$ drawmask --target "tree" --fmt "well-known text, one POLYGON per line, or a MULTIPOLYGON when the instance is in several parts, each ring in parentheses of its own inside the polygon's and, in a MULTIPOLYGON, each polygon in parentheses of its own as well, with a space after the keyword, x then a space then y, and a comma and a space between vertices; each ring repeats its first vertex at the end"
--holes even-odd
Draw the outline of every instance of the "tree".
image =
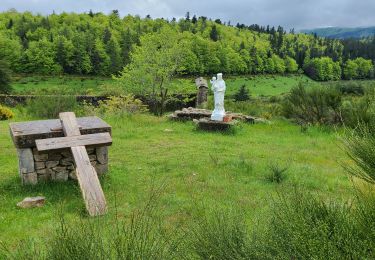
POLYGON ((74 63, 74 48, 73 43, 69 40, 68 40, 63 36, 59 36, 56 42, 56 60, 59 65, 63 68, 64 72, 69 73, 71 73, 75 70, 73 69, 74 63))
POLYGON ((159 32, 145 35, 140 38, 140 46, 135 47, 131 55, 131 63, 125 67, 117 79, 123 84, 127 91, 137 95, 144 95, 149 101, 153 112, 158 115, 162 115, 172 87, 170 82, 177 73, 182 61, 183 54, 183 50, 179 36, 176 31, 167 27, 161 29, 159 32))
POLYGON ((121 49, 117 41, 114 37, 111 37, 111 38, 107 45, 106 50, 107 48, 107 53, 109 57, 110 61, 109 67, 109 71, 111 74, 115 74, 119 72, 121 69, 122 61, 121 63, 121 58, 120 53, 121 55, 121 49))
POLYGON ((288 56, 284 59, 285 64, 286 72, 290 73, 294 73, 298 71, 298 65, 296 61, 292 58, 288 56))
POLYGON ((210 36, 211 40, 216 41, 214 42, 218 41, 219 37, 218 36, 218 32, 216 26, 217 25, 213 25, 211 29, 210 36))
POLYGON ((236 102, 241 101, 248 101, 250 98, 249 94, 249 90, 246 87, 246 85, 242 84, 238 92, 234 94, 234 99, 236 102))
POLYGON ((352 60, 348 60, 345 64, 343 70, 343 75, 345 79, 354 79, 358 78, 358 64, 352 60))
POLYGON ((322 57, 320 58, 314 58, 310 60, 310 61, 306 63, 304 68, 306 73, 313 79, 320 81, 337 80, 341 79, 341 68, 339 63, 338 62, 334 62, 331 58, 327 57, 322 57))
POLYGON ((12 89, 10 85, 10 71, 8 67, 8 66, 4 60, 0 60, 0 93, 4 94, 8 94, 10 93, 12 89))
POLYGON ((41 39, 43 40, 30 42, 30 46, 25 52, 23 58, 23 64, 20 64, 22 71, 30 73, 53 74, 59 73, 63 70, 60 65, 56 64, 55 59, 55 49, 53 43, 49 42, 46 38, 41 39))
POLYGON ((104 45, 102 41, 96 38, 95 42, 93 52, 91 59, 92 64, 93 68, 93 73, 97 74, 98 75, 108 75, 109 73, 108 69, 110 64, 110 59, 106 52, 104 45))

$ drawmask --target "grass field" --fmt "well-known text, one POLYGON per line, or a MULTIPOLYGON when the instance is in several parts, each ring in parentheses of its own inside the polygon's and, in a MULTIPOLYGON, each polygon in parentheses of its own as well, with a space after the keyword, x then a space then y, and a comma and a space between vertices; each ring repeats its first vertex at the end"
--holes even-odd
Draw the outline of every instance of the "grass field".
MULTIPOLYGON (((126 86, 121 86, 114 80, 110 78, 88 77, 71 77, 67 76, 61 77, 51 77, 32 76, 28 77, 16 77, 12 85, 15 94, 52 94, 50 93, 67 94, 98 95, 121 91, 122 88, 126 89, 126 86)), ((232 77, 226 78, 227 90, 226 95, 231 96, 239 89, 241 85, 245 85, 249 89, 251 96, 274 96, 286 93, 300 82, 313 82, 309 78, 303 75, 276 76, 274 75, 263 75, 265 76, 232 77)), ((194 93, 196 90, 194 80, 192 77, 191 79, 178 79, 173 82, 175 90, 180 88, 185 91, 194 93)))
MULTIPOLYGON (((272 197, 278 192, 291 190, 297 186, 317 194, 326 199, 345 200, 352 196, 352 185, 340 164, 348 160, 341 149, 337 133, 311 127, 307 133, 302 133, 298 127, 282 120, 274 120, 272 124, 240 125, 234 134, 207 133, 194 130, 193 123, 183 123, 171 122, 164 118, 159 118, 148 115, 135 115, 121 118, 113 117, 104 118, 113 128, 113 145, 110 149, 110 172, 101 180, 109 205, 108 218, 115 214, 115 201, 117 201, 117 211, 120 218, 127 218, 132 210, 142 206, 149 195, 152 186, 165 185, 160 196, 160 212, 171 227, 184 222, 203 209, 222 207, 238 207, 244 210, 249 223, 265 217, 272 197), (270 174, 269 164, 277 164, 281 167, 288 167, 285 180, 279 184, 270 182, 266 177, 270 174)), ((16 152, 8 132, 8 121, 1 121, 0 126, 0 163, 1 167, 0 182, 0 240, 15 244, 19 239, 48 237, 49 231, 58 225, 57 212, 62 209, 68 219, 81 217, 86 221, 84 205, 77 183, 72 181, 65 183, 54 183, 32 187, 21 187, 18 171, 16 152), (18 209, 15 204, 25 196, 46 195, 47 203, 43 208, 29 209, 18 209)), ((16 121, 28 120, 15 117, 16 121)))

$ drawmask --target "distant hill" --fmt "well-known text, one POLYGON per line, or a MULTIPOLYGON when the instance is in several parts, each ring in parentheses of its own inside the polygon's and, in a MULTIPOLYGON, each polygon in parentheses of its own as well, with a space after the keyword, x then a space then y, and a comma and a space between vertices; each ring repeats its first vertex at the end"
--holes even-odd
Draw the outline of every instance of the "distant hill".
POLYGON ((323 37, 340 39, 355 38, 361 38, 365 37, 374 36, 375 34, 375 26, 371 27, 363 27, 353 28, 333 27, 321 28, 305 30, 301 30, 302 33, 312 34, 316 33, 319 36, 323 37))

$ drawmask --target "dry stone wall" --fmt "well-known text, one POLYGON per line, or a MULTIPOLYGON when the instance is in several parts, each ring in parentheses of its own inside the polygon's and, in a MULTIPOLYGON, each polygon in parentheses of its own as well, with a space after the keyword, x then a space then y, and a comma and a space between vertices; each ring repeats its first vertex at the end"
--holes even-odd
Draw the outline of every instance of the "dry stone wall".
MULTIPOLYGON (((23 184, 30 184, 34 185, 40 182, 53 181, 66 181, 70 179, 76 180, 76 172, 72 155, 70 149, 66 149, 57 151, 51 151, 43 153, 39 153, 36 148, 17 148, 19 163, 19 173, 23 184)), ((108 146, 102 147, 92 147, 87 149, 91 164, 95 168, 98 175, 102 175, 108 171, 108 146)))

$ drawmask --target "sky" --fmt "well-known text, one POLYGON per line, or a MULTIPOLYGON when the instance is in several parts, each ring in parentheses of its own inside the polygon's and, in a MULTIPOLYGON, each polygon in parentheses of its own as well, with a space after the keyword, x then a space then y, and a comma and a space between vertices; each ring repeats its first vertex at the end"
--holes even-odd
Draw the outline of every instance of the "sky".
POLYGON ((375 0, 228 0, 224 1, 218 0, 215 1, 211 0, 0 0, 0 11, 6 11, 14 7, 17 11, 30 11, 34 13, 49 14, 55 11, 56 13, 67 12, 74 12, 78 13, 87 12, 91 9, 95 12, 102 12, 107 14, 112 10, 117 9, 122 16, 129 14, 143 17, 149 14, 153 18, 162 17, 170 19, 174 17, 179 18, 184 16, 189 11, 191 15, 204 16, 215 19, 218 18, 226 22, 230 21, 233 25, 237 23, 251 24, 270 25, 275 26, 280 25, 287 29, 294 28, 298 30, 333 26, 346 27, 354 27, 375 26, 375 0))

